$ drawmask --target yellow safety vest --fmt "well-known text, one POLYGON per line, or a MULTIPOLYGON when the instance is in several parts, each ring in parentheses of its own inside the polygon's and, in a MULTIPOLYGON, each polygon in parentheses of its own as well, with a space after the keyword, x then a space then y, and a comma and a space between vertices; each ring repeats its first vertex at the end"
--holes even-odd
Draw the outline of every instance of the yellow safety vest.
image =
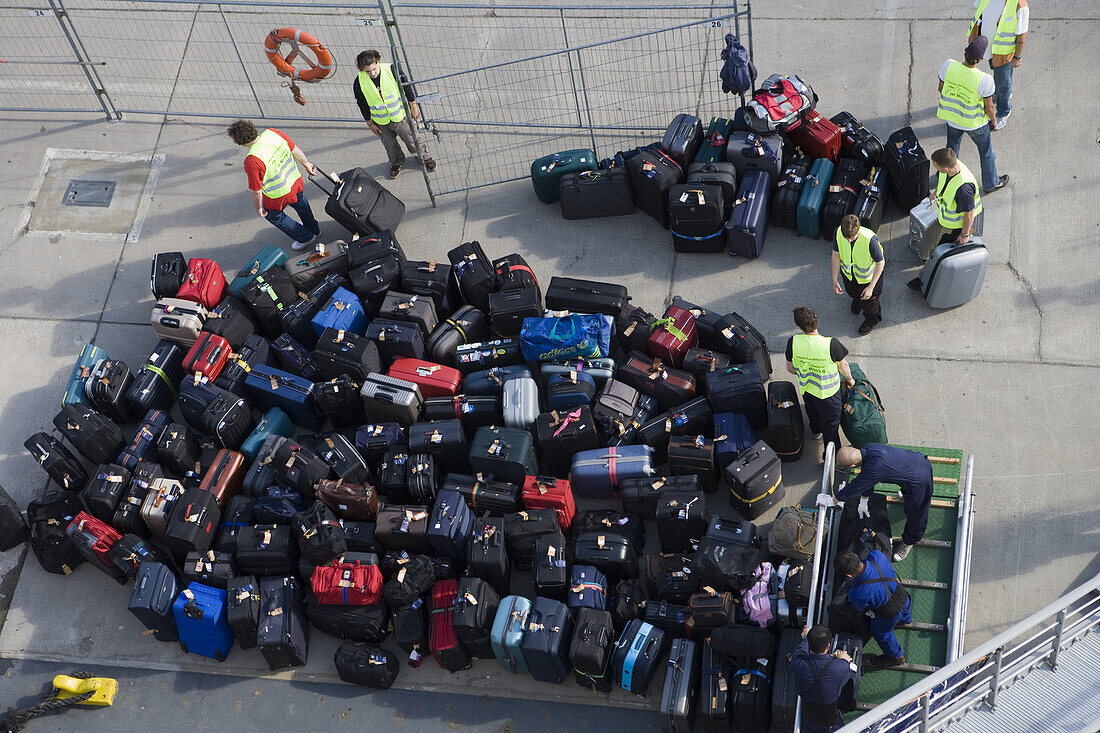
POLYGON ((825 399, 837 393, 840 387, 841 377, 838 365, 832 360, 830 351, 831 339, 820 335, 798 334, 793 337, 792 348, 792 363, 797 373, 800 394, 809 394, 820 399, 825 399))
MULTIPOLYGON (((997 24, 995 37, 991 41, 991 53, 997 55, 1014 54, 1016 46, 1016 37, 1018 0, 1007 0, 997 24)), ((979 23, 989 0, 981 0, 976 10, 975 17, 975 23, 979 23)))
POLYGON ((871 238, 875 236, 874 231, 861 226, 856 240, 853 244, 843 235, 839 226, 836 231, 836 240, 840 262, 841 271, 845 278, 860 284, 866 284, 871 282, 876 263, 872 258, 869 246, 871 238))
POLYGON ((378 87, 366 71, 360 71, 358 75, 359 87, 370 108, 372 123, 379 125, 384 125, 393 122, 399 122, 405 118, 405 114, 402 104, 399 86, 392 70, 392 63, 378 64, 381 68, 378 87))
POLYGON ((270 129, 266 129, 249 148, 249 154, 258 157, 265 165, 265 174, 261 188, 262 194, 271 199, 277 199, 290 193, 297 181, 301 178, 290 147, 280 135, 270 129))
POLYGON ((960 172, 949 179, 946 173, 938 173, 936 202, 937 206, 939 223, 947 229, 961 229, 965 213, 957 211, 955 198, 957 190, 965 183, 973 184, 975 192, 973 214, 975 218, 984 211, 981 201, 980 189, 973 174, 962 162, 958 161, 960 172))
POLYGON ((989 121, 984 109, 983 100, 978 91, 980 81, 984 73, 976 67, 968 67, 957 61, 951 61, 947 70, 940 95, 937 117, 966 130, 977 129, 989 121))

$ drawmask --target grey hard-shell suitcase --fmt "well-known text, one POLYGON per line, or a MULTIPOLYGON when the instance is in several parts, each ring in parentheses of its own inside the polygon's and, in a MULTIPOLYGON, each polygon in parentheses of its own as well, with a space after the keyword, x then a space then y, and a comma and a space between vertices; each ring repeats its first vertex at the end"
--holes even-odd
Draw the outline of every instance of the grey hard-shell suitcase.
POLYGON ((921 272, 921 291, 928 305, 934 308, 950 308, 965 304, 977 296, 981 289, 989 262, 989 251, 979 238, 975 237, 966 244, 951 242, 937 246, 921 272))
POLYGON ((150 321, 153 329, 158 337, 190 347, 197 339, 209 315, 209 311, 201 305, 192 301, 173 298, 162 298, 155 303, 151 312, 150 321))
MULTIPOLYGON (((923 261, 927 261, 933 251, 939 244, 946 230, 938 221, 937 205, 926 199, 910 210, 909 225, 909 245, 913 252, 923 261)), ((984 211, 974 219, 971 231, 973 236, 979 236, 983 233, 984 211)))
POLYGON ((373 372, 365 379, 360 391, 369 418, 373 423, 388 422, 396 422, 405 427, 417 422, 423 402, 418 385, 408 381, 373 372))
POLYGON ((661 729, 666 733, 691 733, 695 709, 695 698, 699 681, 700 663, 699 644, 695 641, 677 638, 672 640, 662 694, 660 711, 661 717, 661 729))
POLYGON ((169 567, 159 562, 147 561, 140 565, 128 606, 129 611, 140 620, 158 641, 174 642, 179 640, 178 633, 172 609, 180 590, 177 578, 169 567))
POLYGON ((537 384, 533 378, 525 377, 507 379, 502 386, 502 415, 505 426, 515 428, 530 429, 537 419, 539 414, 539 394, 537 384))
POLYGON ((681 113, 676 116, 667 128, 661 144, 662 149, 684 169, 693 161, 703 140, 703 128, 701 120, 693 115, 681 113))

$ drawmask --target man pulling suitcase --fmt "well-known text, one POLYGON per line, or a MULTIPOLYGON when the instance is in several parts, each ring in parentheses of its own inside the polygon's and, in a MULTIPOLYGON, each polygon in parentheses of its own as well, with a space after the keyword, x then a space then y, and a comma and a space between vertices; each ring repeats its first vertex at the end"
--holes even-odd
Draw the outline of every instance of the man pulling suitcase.
POLYGON ((252 122, 238 119, 227 129, 232 141, 250 150, 243 163, 256 212, 295 240, 291 248, 300 252, 315 243, 320 235, 320 227, 313 214, 305 194, 303 180, 294 160, 301 163, 312 176, 317 170, 309 161, 303 150, 281 131, 271 128, 259 133, 252 122), (283 211, 288 205, 300 215, 301 223, 295 221, 283 211))

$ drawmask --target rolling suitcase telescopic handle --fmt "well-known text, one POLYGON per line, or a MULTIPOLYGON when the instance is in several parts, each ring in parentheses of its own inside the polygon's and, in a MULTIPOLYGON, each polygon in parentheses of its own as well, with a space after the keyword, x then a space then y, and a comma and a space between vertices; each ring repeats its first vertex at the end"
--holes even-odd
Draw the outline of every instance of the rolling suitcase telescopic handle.
POLYGON ((335 184, 331 190, 325 188, 313 174, 309 175, 310 180, 314 182, 314 184, 324 192, 330 196, 334 195, 342 181, 339 177, 334 174, 326 173, 316 165, 314 167, 317 172, 335 184))

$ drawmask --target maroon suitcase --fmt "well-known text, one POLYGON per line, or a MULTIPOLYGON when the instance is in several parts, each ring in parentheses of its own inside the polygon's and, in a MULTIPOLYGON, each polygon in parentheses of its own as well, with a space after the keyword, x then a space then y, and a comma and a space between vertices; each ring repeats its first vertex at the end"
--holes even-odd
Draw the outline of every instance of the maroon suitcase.
POLYGON ((203 477, 199 488, 214 495, 220 508, 225 509, 232 497, 237 495, 241 492, 244 476, 248 467, 244 455, 236 451, 221 449, 216 455, 214 461, 203 477))
POLYGON ((678 368, 682 366, 685 355, 690 348, 697 346, 699 338, 694 317, 691 312, 673 304, 668 307, 663 318, 658 320, 647 342, 647 348, 650 355, 678 368))
POLYGON ((815 111, 806 116, 802 125, 788 134, 792 143, 799 148, 807 155, 812 158, 827 158, 835 164, 839 158, 842 139, 842 133, 839 127, 830 120, 815 111))

